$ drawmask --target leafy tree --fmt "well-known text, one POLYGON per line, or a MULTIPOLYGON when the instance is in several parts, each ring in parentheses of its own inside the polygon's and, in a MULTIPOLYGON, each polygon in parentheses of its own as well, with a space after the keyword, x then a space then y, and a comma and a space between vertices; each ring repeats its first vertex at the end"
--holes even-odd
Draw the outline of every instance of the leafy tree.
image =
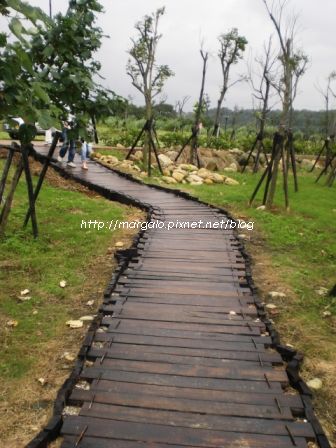
POLYGON ((238 28, 234 28, 227 33, 221 34, 218 39, 220 44, 220 48, 218 55, 220 61, 222 73, 222 85, 216 111, 213 134, 216 135, 218 134, 220 120, 220 116, 222 104, 228 89, 238 82, 242 81, 243 77, 230 84, 230 72, 232 65, 237 64, 242 57, 248 42, 245 37, 238 34, 238 28))
POLYGON ((4 75, 1 87, 1 116, 14 115, 22 116, 26 123, 39 122, 41 126, 47 128, 58 119, 71 113, 75 115, 81 131, 85 133, 85 126, 89 119, 94 120, 101 115, 113 113, 113 100, 119 100, 112 91, 106 90, 94 81, 94 77, 99 75, 100 63, 93 58, 94 53, 99 49, 103 35, 102 30, 96 26, 96 14, 102 12, 102 5, 96 0, 70 0, 68 8, 65 14, 58 13, 52 20, 38 8, 34 8, 19 0, 6 0, 5 13, 14 11, 14 16, 9 23, 9 30, 16 39, 8 42, 5 34, 1 35, 0 69, 4 75), (29 29, 25 23, 22 19, 28 19, 32 25, 29 29))

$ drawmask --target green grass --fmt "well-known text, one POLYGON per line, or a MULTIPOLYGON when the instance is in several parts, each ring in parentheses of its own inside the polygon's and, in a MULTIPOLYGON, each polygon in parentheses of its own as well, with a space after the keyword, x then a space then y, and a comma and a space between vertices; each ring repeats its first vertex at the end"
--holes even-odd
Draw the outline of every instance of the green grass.
POLYGON ((18 326, 12 329, 4 328, 2 334, 2 351, 0 361, 0 376, 7 378, 20 378, 34 367, 36 353, 43 344, 58 337, 64 330, 66 320, 77 317, 73 299, 79 296, 83 283, 90 279, 89 263, 106 253, 109 244, 114 236, 111 232, 80 228, 81 220, 90 220, 108 221, 112 219, 122 219, 127 212, 127 208, 103 199, 90 198, 82 193, 55 188, 45 183, 43 187, 38 201, 37 212, 40 236, 34 241, 30 226, 23 230, 22 225, 27 207, 26 190, 23 180, 18 186, 6 236, 0 243, 0 318, 4 327, 9 318, 18 321, 18 326), (32 300, 21 303, 17 298, 25 287, 30 289, 32 300), (59 286, 59 282, 64 279, 69 285, 64 289, 59 286))

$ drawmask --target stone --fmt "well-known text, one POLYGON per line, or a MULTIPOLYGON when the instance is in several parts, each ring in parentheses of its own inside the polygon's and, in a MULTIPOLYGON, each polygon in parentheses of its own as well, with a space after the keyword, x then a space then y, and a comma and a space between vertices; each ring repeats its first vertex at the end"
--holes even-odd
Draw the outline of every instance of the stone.
POLYGON ((231 154, 233 154, 239 156, 245 153, 241 150, 237 148, 232 148, 234 149, 230 149, 229 152, 231 154))
POLYGON ((233 186, 238 185, 239 185, 239 182, 236 180, 229 177, 226 177, 224 181, 225 184, 233 186))
POLYGON ((211 178, 207 178, 203 180, 204 184, 211 185, 214 183, 213 180, 209 179, 211 178))
POLYGON ((196 186, 197 185, 202 185, 203 184, 203 180, 202 182, 197 181, 199 182, 191 182, 188 184, 196 186))
POLYGON ((209 177, 208 178, 212 180, 215 183, 223 183, 224 181, 224 177, 221 175, 217 173, 210 173, 209 177))
POLYGON ((322 388, 323 384, 321 379, 317 378, 313 378, 307 382, 308 387, 312 389, 313 390, 318 390, 322 388))
POLYGON ((83 326, 83 321, 79 320, 70 320, 66 322, 66 326, 67 325, 71 328, 75 329, 82 328, 83 326))
POLYGON ((162 176, 162 179, 165 183, 170 184, 176 184, 177 182, 175 178, 168 176, 162 176))
POLYGON ((60 281, 59 285, 61 288, 65 288, 65 287, 67 284, 68 283, 64 280, 63 280, 61 281, 60 281))
POLYGON ((120 248, 124 246, 124 242, 120 241, 116 242, 114 246, 118 248, 120 248))
POLYGON ((324 318, 331 317, 332 315, 333 314, 329 311, 327 310, 323 312, 322 315, 324 318))
POLYGON ((256 210, 264 211, 266 208, 266 206, 264 205, 262 205, 258 207, 257 206, 256 210))
POLYGON ((194 171, 198 171, 198 167, 192 164, 180 164, 178 167, 183 170, 190 172, 194 171))
POLYGON ((117 143, 116 147, 119 149, 125 149, 125 146, 119 143, 117 143))
POLYGON ((133 160, 135 160, 139 161, 143 160, 143 152, 141 150, 137 150, 134 154, 133 156, 133 160))
POLYGON ((233 169, 229 167, 227 167, 222 171, 227 172, 237 172, 237 169, 233 169))
POLYGON ((204 179, 208 178, 211 173, 208 169, 204 168, 200 168, 197 172, 197 175, 203 179, 204 179))
POLYGON ((79 317, 81 318, 79 320, 83 322, 91 322, 93 321, 95 316, 90 315, 86 315, 86 316, 79 317))
POLYGON ((30 292, 30 290, 29 289, 25 289, 21 291, 20 294, 22 296, 28 295, 30 292))
POLYGON ((277 306, 275 304, 269 303, 270 304, 266 304, 265 308, 269 310, 273 310, 277 309, 277 306))
POLYGON ((120 162, 119 161, 117 157, 110 155, 111 156, 107 156, 107 162, 112 164, 116 164, 120 162))
POLYGON ((88 301, 87 301, 86 305, 90 307, 92 307, 94 304, 94 300, 90 300, 88 301))
POLYGON ((164 154, 172 161, 175 162, 175 160, 178 154, 178 152, 176 151, 170 150, 172 151, 168 151, 164 154))
POLYGON ((172 160, 167 156, 163 154, 159 154, 159 156, 158 157, 162 168, 165 168, 171 165, 172 164, 172 160))
POLYGON ((268 293, 268 297, 271 299, 282 299, 286 298, 286 294, 281 292, 273 291, 272 291, 268 293))
POLYGON ((203 183, 203 181, 202 177, 201 177, 196 174, 191 174, 185 179, 190 183, 196 183, 194 182, 201 184, 203 183))
POLYGON ((320 296, 326 296, 328 293, 328 289, 324 287, 319 287, 316 291, 315 289, 316 294, 320 296))
POLYGON ((218 170, 218 166, 215 159, 213 158, 203 158, 204 163, 207 170, 214 171, 218 170))
POLYGON ((178 182, 181 182, 185 177, 186 176, 183 172, 179 171, 175 171, 172 173, 172 177, 178 182))

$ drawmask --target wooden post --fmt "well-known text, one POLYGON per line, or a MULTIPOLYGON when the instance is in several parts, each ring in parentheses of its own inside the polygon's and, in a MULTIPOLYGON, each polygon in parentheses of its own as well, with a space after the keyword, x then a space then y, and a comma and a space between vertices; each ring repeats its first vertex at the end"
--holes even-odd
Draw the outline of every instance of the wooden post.
MULTIPOLYGON (((61 135, 61 133, 57 131, 54 136, 53 141, 51 145, 46 158, 39 177, 34 193, 34 205, 36 202, 43 183, 46 174, 51 161, 58 142, 61 135)), ((30 206, 26 215, 24 223, 24 227, 27 227, 26 226, 29 221, 31 214, 31 208, 30 206)))
POLYGON ((23 170, 23 164, 22 159, 21 159, 18 164, 16 170, 12 179, 11 185, 6 199, 0 215, 0 237, 4 236, 5 230, 13 199, 15 191, 23 170))
POLYGON ((3 196, 5 189, 7 179, 9 171, 12 161, 14 153, 14 146, 13 149, 9 149, 9 150, 5 164, 1 178, 0 183, 0 207, 1 205, 3 196))
POLYGON ((34 192, 32 180, 29 163, 29 159, 30 145, 26 144, 21 144, 22 160, 23 164, 23 168, 25 172, 27 187, 30 214, 31 214, 33 233, 35 239, 38 235, 38 229, 36 216, 34 196, 34 192))

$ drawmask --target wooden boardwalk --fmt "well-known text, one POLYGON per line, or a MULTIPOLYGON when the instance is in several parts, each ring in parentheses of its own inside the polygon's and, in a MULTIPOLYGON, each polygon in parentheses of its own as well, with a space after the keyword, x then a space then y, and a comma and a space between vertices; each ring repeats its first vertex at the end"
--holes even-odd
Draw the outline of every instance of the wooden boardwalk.
MULTIPOLYGON (((61 430, 63 448, 116 448, 235 447, 278 448, 307 447, 309 441, 316 441, 316 432, 309 421, 302 397, 289 387, 289 379, 281 356, 272 348, 273 342, 256 304, 258 300, 249 286, 245 262, 239 241, 233 231, 217 228, 175 228, 170 230, 152 229, 142 232, 126 268, 115 275, 113 289, 106 296, 100 310, 103 316, 96 331, 88 336, 86 362, 80 374, 79 383, 72 390, 68 404, 82 407, 79 415, 65 417, 61 430)), ((171 193, 135 183, 91 161, 88 173, 79 168, 64 168, 75 179, 105 194, 150 208, 152 220, 163 222, 219 222, 227 218, 221 211, 171 193)))

